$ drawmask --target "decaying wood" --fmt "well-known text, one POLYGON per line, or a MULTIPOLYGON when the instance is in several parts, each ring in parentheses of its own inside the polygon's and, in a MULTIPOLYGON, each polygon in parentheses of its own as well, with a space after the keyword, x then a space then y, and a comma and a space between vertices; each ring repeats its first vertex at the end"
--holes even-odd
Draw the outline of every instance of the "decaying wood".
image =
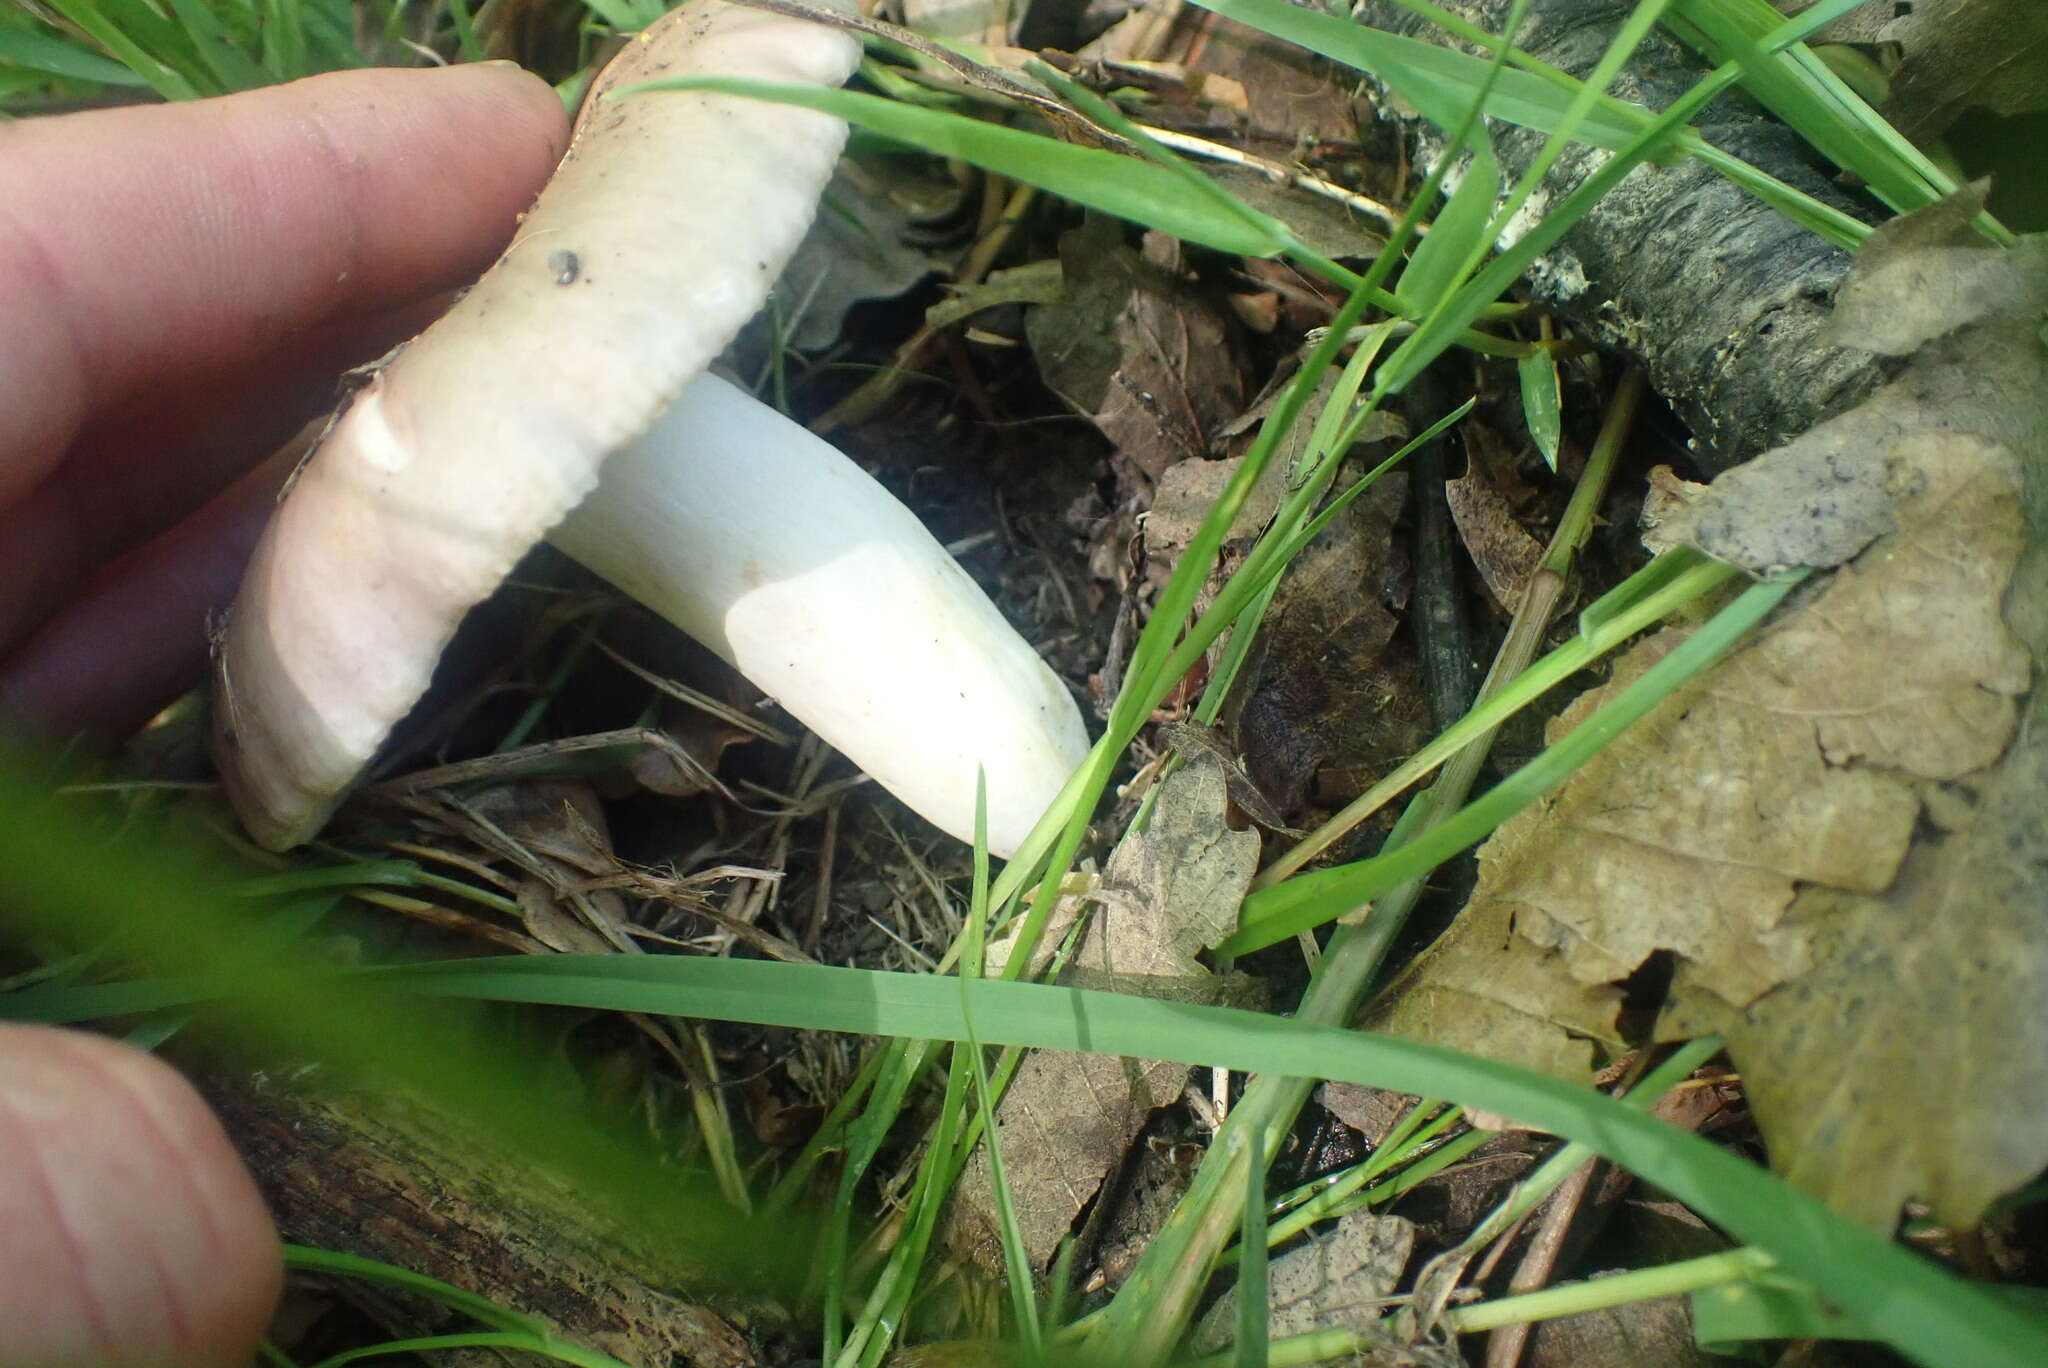
MULTIPOLYGON (((1819 336, 1850 256, 1787 219, 1696 159, 1670 167, 1640 165, 1592 209, 1529 273, 1536 296, 1596 344, 1634 354, 1692 431, 1701 465, 1712 473, 1753 457, 1862 400, 1882 378, 1881 363, 1867 354, 1822 345, 1819 336)), ((1797 134, 1734 95, 1723 95, 1693 125, 1709 142, 1823 201, 1864 218, 1875 218, 1873 206, 1853 200, 1819 171, 1797 134)), ((1590 72, 1633 4, 1628 0, 1533 0, 1516 46, 1579 77, 1590 72)), ((1660 32, 1652 34, 1610 87, 1612 94, 1653 109, 1664 110, 1707 71, 1696 55, 1660 32)), ((1552 208, 1608 159, 1604 151, 1577 143, 1563 153, 1544 184, 1545 206, 1552 208)), ((1450 41, 1443 31, 1389 0, 1369 0, 1359 18, 1373 27, 1438 43, 1450 41)), ((1495 123, 1494 142, 1504 178, 1519 178, 1545 143, 1546 134, 1495 123)), ((1445 9, 1492 32, 1503 31, 1511 0, 1441 0, 1445 9)), ((1443 134, 1417 117, 1404 120, 1422 166, 1442 152, 1443 134)))
MULTIPOLYGON (((752 1368, 757 1361, 748 1339, 724 1316, 673 1291, 685 1281, 674 1255, 633 1243, 603 1224, 568 1186, 528 1167, 507 1165, 500 1148, 465 1134, 455 1119, 433 1108, 366 1091, 325 1092, 216 1074, 201 1083, 264 1191, 285 1241, 369 1257, 455 1284, 513 1309, 545 1317, 561 1337, 641 1368, 752 1368)), ((478 1327, 441 1307, 352 1281, 348 1291, 400 1332, 446 1333, 478 1327)))

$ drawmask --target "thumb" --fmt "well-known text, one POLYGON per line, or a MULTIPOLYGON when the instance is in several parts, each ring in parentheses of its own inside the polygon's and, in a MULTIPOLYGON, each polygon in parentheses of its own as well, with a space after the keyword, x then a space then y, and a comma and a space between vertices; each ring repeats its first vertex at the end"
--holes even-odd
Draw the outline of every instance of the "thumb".
POLYGON ((64 1368, 88 1364, 117 1368, 247 1368, 277 1297, 282 1276, 278 1242, 261 1197, 215 1118, 186 1080, 157 1059, 102 1037, 38 1027, 0 1026, 0 1232, 0 1364, 8 1368, 64 1368))

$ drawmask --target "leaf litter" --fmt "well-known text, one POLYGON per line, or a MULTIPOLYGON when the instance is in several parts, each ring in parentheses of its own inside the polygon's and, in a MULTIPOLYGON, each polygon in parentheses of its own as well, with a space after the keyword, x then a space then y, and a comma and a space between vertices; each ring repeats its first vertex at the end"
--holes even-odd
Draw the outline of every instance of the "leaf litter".
MULTIPOLYGON (((1057 946, 1080 915, 1089 918, 1058 980, 1065 985, 1137 993, 1186 1002, 1250 1005, 1256 996, 1254 982, 1243 975, 1214 975, 1198 963, 1197 955, 1235 931, 1239 906, 1258 865, 1261 841, 1257 831, 1230 828, 1228 782, 1221 759, 1196 750, 1160 785, 1150 824, 1121 843, 1087 899, 1064 899, 1040 943, 1057 946)), ((996 1125, 1012 1202, 1033 1269, 1044 1269, 1079 1217, 1118 1168, 1155 1109, 1180 1100, 1191 1071, 1187 1064, 1041 1050, 1026 1057, 996 1111, 996 1125)), ((950 1217, 950 1241, 999 1271, 1003 1262, 986 1150, 978 1151, 958 1185, 950 1217)), ((989 945, 991 972, 1007 957, 1006 941, 989 945)))
MULTIPOLYGON (((1668 702, 1546 800, 1505 825, 1480 852, 1480 886, 1456 925, 1372 1008, 1369 1025, 1462 1046, 1588 1082, 1596 1044, 1619 1051, 1625 982, 1655 956, 1670 956, 1673 972, 1660 1037, 1726 1037, 1778 1172, 1854 1217, 1887 1230, 1909 1197, 1961 1227, 2048 1162, 2048 1015, 2048 720, 2041 690, 2027 697, 2033 661, 2048 651, 2048 371, 2038 330, 2039 244, 2008 253, 1960 245, 1967 199, 1901 222, 1860 260, 1837 329, 1898 351, 1928 339, 1905 372, 1864 406, 1725 476, 1686 510, 1696 542, 1750 565, 1840 564, 1748 645, 1668 702)), ((1675 628, 1643 642, 1551 725, 1554 739, 1683 639, 1675 628)))
POLYGON ((1060 250, 1065 286, 1059 303, 1036 306, 1026 317, 1026 335, 1045 383, 1098 427, 1124 460, 1153 480, 1178 459, 1206 455, 1217 430, 1242 408, 1238 372, 1223 317, 1185 281, 1178 242, 1159 233, 1147 233, 1142 254, 1122 245, 1120 227, 1100 218, 1063 236, 1060 250))

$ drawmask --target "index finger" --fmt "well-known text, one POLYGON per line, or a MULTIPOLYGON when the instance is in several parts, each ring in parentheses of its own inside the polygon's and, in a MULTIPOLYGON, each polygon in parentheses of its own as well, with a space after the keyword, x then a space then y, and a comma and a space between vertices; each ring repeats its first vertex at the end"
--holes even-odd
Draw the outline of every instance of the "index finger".
POLYGON ((0 507, 46 475, 93 412, 131 398, 144 387, 233 372, 335 317, 380 311, 469 279, 486 266, 550 172, 567 140, 567 115, 547 85, 507 63, 429 70, 366 70, 320 76, 276 88, 184 105, 116 109, 0 125, 0 319, 0 392, 0 507))

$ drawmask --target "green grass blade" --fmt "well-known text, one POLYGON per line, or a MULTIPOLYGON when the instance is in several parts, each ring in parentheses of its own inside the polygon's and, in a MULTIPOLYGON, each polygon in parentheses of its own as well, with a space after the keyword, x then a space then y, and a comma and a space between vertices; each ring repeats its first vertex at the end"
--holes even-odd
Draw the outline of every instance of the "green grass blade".
POLYGON ((1457 187, 1435 219, 1428 235, 1417 245, 1398 283, 1397 292, 1416 317, 1428 316, 1462 282, 1469 262, 1483 254, 1489 244, 1488 227, 1500 189, 1499 170, 1482 128, 1468 141, 1473 157, 1457 187))
POLYGON ((1786 21, 1766 0, 1683 0, 1679 11, 1667 19, 1668 28, 1717 64, 1732 61, 1741 66, 1743 87, 1837 166, 1862 178, 1872 191, 1898 213, 1927 205, 1957 188, 1951 178, 1897 132, 1803 44, 1778 44, 1769 52, 1764 45, 1786 21))
POLYGON ((721 77, 696 77, 673 81, 650 82, 616 91, 611 98, 636 97, 666 90, 714 91, 814 109, 938 156, 965 160, 1083 205, 1222 251, 1255 257, 1277 256, 1295 240, 1285 224, 1246 206, 1238 213, 1207 197, 1194 195, 1173 171, 1153 163, 1097 148, 1085 147, 959 115, 844 90, 721 77))
MULTIPOLYGON (((1542 218, 1541 222, 1441 308, 1432 312, 1397 350, 1375 380, 1375 397, 1398 393, 1489 305, 1507 291, 1539 254, 1529 246, 1533 240, 1555 241, 1598 202, 1575 193, 1542 218)), ((1642 0, 1620 27, 1590 77, 1573 95, 1546 142, 1488 224, 1488 238, 1497 238, 1523 207, 1582 123, 1597 109, 1608 85, 1649 31, 1669 0, 1642 0)), ((1616 166, 1631 167, 1669 143, 1681 125, 1669 112, 1650 121, 1586 183, 1591 184, 1616 166)), ((1686 108, 1683 99, 1674 109, 1686 108)))
MULTIPOLYGON (((166 100, 198 99, 202 92, 183 71, 156 57, 112 19, 96 0, 48 0, 49 6, 103 47, 112 58, 126 67, 166 100)), ((164 22, 156 16, 149 15, 159 26, 164 22)))
MULTIPOLYGON (((829 1364, 839 1361, 847 1334, 844 1321, 845 1277, 852 1244, 851 1229, 863 1180, 889 1136, 889 1131, 928 1055, 923 1042, 914 1042, 887 1057, 873 1092, 875 1100, 848 1129, 845 1157, 827 1237, 824 1307, 824 1350, 820 1357, 829 1364)), ((853 1333, 863 1333, 858 1324, 853 1333)))
POLYGON ((1607 652, 1736 576, 1733 568, 1689 552, 1671 552, 1656 560, 1605 597, 1625 605, 1529 665, 1506 686, 1491 694, 1288 851, 1274 859, 1254 882, 1259 889, 1284 878, 1371 814, 1380 810, 1464 749, 1607 652))
MULTIPOLYGON (((1193 0, 1197 5, 1379 78, 1433 123, 1448 132, 1457 128, 1466 110, 1487 86, 1491 61, 1417 39, 1387 33, 1328 14, 1291 5, 1284 0, 1193 0)), ((1487 93, 1483 110, 1494 118, 1547 132, 1555 131, 1574 99, 1572 91, 1525 71, 1505 70, 1487 93)), ((1601 98, 1577 130, 1588 143, 1614 150, 1626 145, 1650 118, 1650 112, 1614 98, 1601 98)))
POLYGON ((1397 393, 1442 352, 1479 312, 1506 292, 1541 254, 1549 249, 1630 171, 1680 132, 1693 115, 1734 77, 1731 67, 1718 87, 1710 76, 1655 119, 1622 150, 1617 152, 1532 228, 1485 267, 1449 301, 1427 319, 1400 346, 1376 379, 1375 394, 1397 393))
POLYGON ((566 1343, 544 1334, 489 1331, 416 1337, 392 1341, 341 1352, 319 1362, 313 1368, 345 1368, 349 1364, 372 1359, 389 1359, 404 1355, 422 1355, 468 1348, 514 1349, 582 1368, 628 1368, 618 1360, 602 1353, 566 1343))
MULTIPOLYGON (((843 1368, 879 1368, 892 1349, 917 1286, 917 1277, 955 1178, 947 1161, 954 1154, 971 1084, 969 1062, 963 1050, 954 1051, 932 1141, 926 1148, 909 1202, 910 1210, 904 1231, 836 1361, 843 1368)), ((947 986, 945 978, 928 975, 918 977, 943 988, 947 986)), ((952 1038, 956 1044, 965 1044, 965 1019, 961 1035, 952 1038)))
POLYGON ((26 29, 0 26, 0 62, 68 79, 126 88, 143 87, 148 83, 129 67, 57 36, 26 29))
POLYGON ((274 80, 283 83, 309 74, 307 26, 301 12, 301 0, 261 0, 262 47, 261 61, 274 80))
MULTIPOLYGON (((333 909, 340 900, 338 895, 328 894, 285 905, 265 918, 256 934, 274 937, 281 943, 296 941, 312 931, 333 909)), ((192 1013, 180 1009, 147 1014, 123 1035, 124 1043, 152 1053, 189 1023, 192 1013)))
POLYGON ((1763 1274, 1755 1278, 1692 1292, 1689 1297, 1695 1342, 1707 1352, 1740 1357, 1746 1345, 1755 1341, 1785 1339, 1867 1340, 1874 1337, 1857 1320, 1824 1303, 1809 1285, 1793 1278, 1763 1274))
POLYGON ((1236 1287, 1238 1317, 1235 1362, 1238 1368, 1266 1368, 1268 1357, 1269 1323, 1269 1286, 1264 1195, 1265 1156, 1262 1151, 1262 1137, 1255 1129, 1247 1134, 1248 1170, 1253 1177, 1245 1186, 1239 1241, 1239 1272, 1236 1287))
MULTIPOLYGON (((1192 0, 1206 8, 1284 38, 1381 78, 1439 127, 1454 127, 1461 99, 1481 86, 1484 59, 1361 27, 1341 18, 1297 8, 1280 0, 1192 0)), ((1731 62, 1708 78, 1672 110, 1660 115, 1610 96, 1600 96, 1576 135, 1593 145, 1662 163, 1680 155, 1693 155, 1770 206, 1841 246, 1852 247, 1869 231, 1867 225, 1708 143, 1685 125, 1706 103, 1736 82, 1740 67, 1731 62)), ((1574 78, 1421 0, 1398 0, 1404 7, 1430 18, 1460 38, 1496 53, 1505 47, 1516 70, 1505 74, 1485 104, 1488 115, 1545 132, 1555 132, 1581 83, 1574 78)), ((1630 168, 1624 166, 1603 184, 1610 185, 1630 168)))
POLYGON ((302 9, 302 35, 305 48, 304 71, 362 68, 371 64, 370 58, 359 47, 345 7, 314 6, 302 9))
POLYGON ((1607 591, 1581 611, 1577 625, 1578 635, 1589 638, 1599 636, 1611 625, 1638 611, 1646 603, 1668 593, 1683 580, 1699 572, 1712 563, 1701 552, 1681 547, 1663 554, 1619 584, 1607 591))
POLYGON ((212 74, 215 93, 226 93, 257 88, 271 83, 269 73, 233 43, 216 16, 203 0, 167 0, 168 5, 199 59, 212 74))
POLYGON ((484 51, 475 31, 473 16, 465 0, 446 0, 450 19, 456 35, 462 60, 470 62, 483 60, 484 51))
MULTIPOLYGON (((1210 200, 1221 213, 1247 220, 1260 233, 1270 232, 1275 221, 1259 213, 1182 157, 1169 150, 1127 116, 1111 102, 1045 62, 1033 61, 1026 70, 1085 116, 1129 142, 1147 160, 1173 173, 1189 196, 1210 200)), ((1289 234, 1289 250, 1298 254, 1306 250, 1283 222, 1280 227, 1289 234)))
MULTIPOLYGON (((723 1201, 696 1177, 665 1165, 626 1131, 604 1126, 590 1114, 587 1094, 542 1071, 496 1036, 478 1029, 469 1012, 381 994, 366 982, 343 983, 325 976, 305 952, 273 935, 251 935, 266 910, 234 895, 243 868, 227 864, 208 833, 185 830, 186 840, 131 824, 110 835, 97 799, 43 794, 0 760, 0 882, 5 882, 9 933, 17 937, 46 935, 64 944, 108 942, 110 952, 161 977, 148 987, 163 1007, 162 983, 184 981, 188 1003, 225 994, 233 999, 207 1022, 257 1059, 265 1049, 323 1061, 333 1074, 369 1087, 412 1090, 462 1116, 511 1164, 547 1167, 578 1187, 591 1219, 628 1233, 658 1222, 671 1257, 711 1283, 735 1279, 758 1287, 787 1287, 812 1246, 804 1214, 793 1214, 771 1231, 736 1228, 723 1201)), ((0 996, 0 1016, 22 1015, 24 993, 0 996)))
POLYGON ((1581 127, 1607 97, 1608 87, 1647 37, 1672 0, 1639 0, 1619 28, 1586 81, 1579 87, 1545 143, 1496 212, 1491 230, 1497 235, 1517 216, 1581 127))
POLYGON ((1869 2, 1869 0, 1816 0, 1810 7, 1785 23, 1785 31, 1780 40, 1785 43, 1802 42, 1810 35, 1826 25, 1869 2))
POLYGON ((970 999, 964 990, 967 984, 982 977, 989 904, 989 855, 987 843, 985 770, 977 770, 977 780, 972 892, 960 963, 962 1021, 969 1037, 963 1048, 972 1065, 973 1094, 988 1162, 1013 1310, 1026 1354, 1035 1361, 1043 1354, 1043 1335, 1033 1294, 1034 1274, 1025 1246, 1003 1160, 1000 1131, 995 1122, 993 1089, 980 1042, 974 1034, 970 999))
POLYGON ((1437 1047, 1227 1008, 1204 1007, 1037 984, 982 980, 965 985, 930 976, 754 961, 678 957, 558 956, 457 961, 357 973, 387 986, 444 995, 674 1014, 804 1028, 963 1041, 962 991, 972 998, 976 1032, 983 1043, 1180 1060, 1256 1072, 1348 1081, 1406 1092, 1447 1096, 1583 1143, 1674 1195, 1743 1242, 1756 1245, 1908 1355, 1927 1363, 1987 1368, 2030 1368, 2048 1348, 2048 1322, 1954 1277, 1935 1264, 1850 1224, 1743 1159, 1602 1095, 1437 1047))
POLYGON ((656 5, 651 16, 647 12, 648 7, 625 0, 583 0, 585 6, 615 32, 623 34, 641 31, 662 14, 662 7, 656 5))
POLYGON ((1556 472, 1562 433, 1561 386, 1555 355, 1549 348, 1542 348, 1516 361, 1525 418, 1531 436, 1551 472, 1556 472))
MULTIPOLYGON (((1182 1060, 1256 1072, 1340 1080, 1456 1099, 1586 1143, 1772 1256, 1902 1351, 1926 1363, 2021 1368, 2048 1352, 2048 1322, 2005 1304, 1905 1250, 1848 1224, 1744 1160, 1596 1094, 1452 1051, 1259 1014, 1025 983, 983 980, 968 984, 978 1036, 986 1043, 1182 1060)), ((559 956, 460 961, 368 971, 336 971, 329 983, 354 982, 358 1004, 377 1001, 359 990, 376 986, 446 996, 628 1010, 926 1039, 964 1040, 960 985, 938 977, 764 962, 670 956, 559 956)), ((126 869, 90 873, 73 862, 83 839, 47 818, 0 823, 0 863, 19 887, 38 889, 37 906, 59 898, 68 915, 88 920, 96 903, 80 902, 81 892, 121 887, 126 869)), ((168 863, 154 871, 149 899, 154 908, 178 907, 183 941, 217 917, 214 898, 168 863)), ((274 996, 286 983, 295 1002, 324 994, 321 980, 273 973, 257 984, 240 975, 235 982, 274 996)), ((0 797, 17 816, 35 809, 0 785, 0 797)))
POLYGON ((432 1277, 362 1256, 286 1243, 283 1247, 284 1266, 295 1271, 366 1280, 392 1286, 448 1307, 496 1330, 533 1334, 548 1334, 549 1327, 542 1319, 504 1307, 481 1296, 432 1277))

